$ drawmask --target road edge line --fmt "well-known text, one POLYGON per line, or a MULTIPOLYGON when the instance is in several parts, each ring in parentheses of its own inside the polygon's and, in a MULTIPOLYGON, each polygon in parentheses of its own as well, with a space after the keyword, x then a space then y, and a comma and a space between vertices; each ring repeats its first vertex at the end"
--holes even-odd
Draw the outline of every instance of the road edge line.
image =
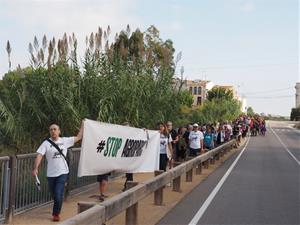
POLYGON ((224 175, 207 198, 201 207, 197 212, 193 218, 188 224, 189 225, 195 225, 198 223, 208 207, 218 192, 221 188, 225 181, 232 171, 243 153, 248 145, 249 141, 250 141, 250 137, 249 137, 244 147, 235 160, 231 165, 224 175))
POLYGON ((281 139, 276 133, 270 125, 269 127, 273 133, 280 143, 284 148, 290 155, 298 164, 300 167, 300 161, 294 156, 283 142, 281 139))

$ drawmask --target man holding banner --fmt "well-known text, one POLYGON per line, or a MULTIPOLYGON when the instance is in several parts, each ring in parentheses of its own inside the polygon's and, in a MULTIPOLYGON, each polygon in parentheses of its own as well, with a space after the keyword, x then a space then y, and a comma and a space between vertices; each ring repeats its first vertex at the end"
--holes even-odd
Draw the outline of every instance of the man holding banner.
POLYGON ((47 163, 47 177, 50 191, 54 200, 53 211, 52 215, 53 217, 53 221, 59 221, 60 219, 59 215, 61 211, 63 200, 64 190, 68 175, 69 171, 68 163, 66 159, 67 154, 67 150, 77 142, 82 139, 83 133, 83 120, 81 126, 77 136, 71 137, 60 137, 60 127, 56 124, 52 124, 49 128, 50 138, 45 140, 38 149, 37 152, 38 153, 35 160, 34 168, 32 172, 33 176, 37 177, 38 173, 38 169, 44 155, 46 155, 47 163))

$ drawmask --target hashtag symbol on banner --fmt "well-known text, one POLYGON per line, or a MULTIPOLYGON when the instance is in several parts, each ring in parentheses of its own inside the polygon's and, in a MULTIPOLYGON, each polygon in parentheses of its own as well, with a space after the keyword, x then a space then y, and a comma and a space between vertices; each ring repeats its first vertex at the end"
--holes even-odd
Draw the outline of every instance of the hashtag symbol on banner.
POLYGON ((103 139, 98 145, 97 149, 97 153, 101 153, 104 148, 106 143, 105 142, 103 139))

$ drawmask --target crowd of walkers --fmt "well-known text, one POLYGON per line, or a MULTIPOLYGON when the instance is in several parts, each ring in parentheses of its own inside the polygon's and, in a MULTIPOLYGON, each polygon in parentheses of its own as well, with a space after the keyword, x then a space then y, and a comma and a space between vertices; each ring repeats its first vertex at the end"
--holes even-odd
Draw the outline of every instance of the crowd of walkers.
POLYGON ((244 115, 242 115, 232 122, 226 121, 222 123, 210 124, 201 124, 195 123, 175 129, 170 121, 166 123, 161 122, 156 125, 160 133, 160 164, 159 169, 166 171, 167 167, 172 168, 174 160, 180 162, 185 161, 188 156, 193 157, 202 154, 224 143, 233 139, 237 139, 237 146, 241 144, 241 139, 248 135, 256 136, 260 134, 264 136, 266 132, 266 124, 264 119, 258 115, 251 117, 244 115))
MULTIPOLYGON (((201 124, 196 123, 190 124, 184 127, 174 128, 172 122, 162 123, 157 123, 157 129, 160 134, 160 146, 159 169, 165 171, 172 168, 174 161, 180 162, 185 161, 188 156, 194 157, 210 150, 224 143, 233 139, 237 140, 237 146, 241 144, 241 139, 250 133, 254 136, 260 134, 265 136, 266 130, 266 123, 261 117, 257 116, 252 117, 246 116, 241 116, 234 121, 214 124, 201 124)), ((32 173, 37 179, 39 166, 44 156, 47 158, 47 175, 49 188, 54 200, 52 216, 52 221, 59 221, 63 200, 64 189, 69 171, 69 169, 66 157, 68 148, 72 146, 77 142, 82 139, 83 133, 83 121, 80 129, 77 135, 73 137, 60 137, 60 127, 56 124, 52 124, 49 128, 50 138, 44 141, 37 151, 37 155, 32 173)), ((109 174, 103 174, 96 176, 99 183, 99 190, 100 194, 99 199, 101 201, 108 197, 105 193, 108 187, 108 180, 109 174)), ((123 191, 127 189, 126 185, 129 181, 133 181, 133 173, 127 173, 123 191)), ((129 126, 129 123, 124 123, 123 126, 129 126)))

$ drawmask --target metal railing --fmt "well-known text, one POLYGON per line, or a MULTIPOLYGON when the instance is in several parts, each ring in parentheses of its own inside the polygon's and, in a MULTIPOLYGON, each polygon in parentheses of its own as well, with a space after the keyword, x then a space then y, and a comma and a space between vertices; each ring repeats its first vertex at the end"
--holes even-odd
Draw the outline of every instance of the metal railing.
MULTIPOLYGON (((7 157, 0 157, 0 220, 1 222, 4 218, 6 222, 10 222, 13 216, 42 205, 51 202, 51 196, 48 190, 48 185, 46 173, 46 169, 47 165, 46 160, 43 160, 40 165, 39 172, 39 177, 41 184, 41 191, 38 191, 35 185, 35 181, 31 174, 31 173, 37 153, 32 153, 30 154, 25 154, 7 157)), ((91 176, 78 178, 77 176, 80 153, 80 148, 75 148, 68 151, 70 170, 69 178, 67 187, 68 193, 85 186, 96 182, 96 176, 91 176)), ((112 173, 111 177, 115 177, 121 175, 117 173, 112 173)), ((209 155, 216 151, 213 149, 209 155)))
POLYGON ((35 181, 31 174, 34 163, 35 158, 37 154, 33 153, 31 154, 24 154, 16 156, 16 171, 15 194, 15 198, 14 206, 15 204, 14 213, 16 214, 32 208, 34 207, 51 201, 51 195, 49 194, 47 182, 46 171, 46 161, 44 160, 41 162, 39 170, 39 177, 41 184, 41 191, 38 191, 36 186, 35 181))
MULTIPOLYGON (((41 162, 39 169, 40 190, 39 192, 36 186, 34 177, 32 177, 31 173, 37 153, 32 153, 28 154, 22 154, 14 156, 10 156, 0 157, 0 222, 4 220, 8 223, 12 220, 13 215, 19 214, 26 211, 50 202, 52 201, 51 195, 49 192, 46 172, 47 170, 47 163, 45 159, 41 162)), ((77 176, 80 153, 80 148, 69 149, 68 153, 70 172, 66 190, 68 190, 67 194, 71 193, 75 190, 85 186, 96 182, 96 176, 91 176, 78 178, 77 176)), ((116 177, 116 174, 111 175, 116 177)))
POLYGON ((69 189, 69 191, 72 191, 80 187, 91 184, 96 182, 96 176, 93 176, 77 177, 79 162, 81 148, 73 148, 72 150, 68 152, 69 164, 70 170, 68 183, 69 189))
POLYGON ((5 156, 6 157, 0 157, 0 221, 4 220, 6 211, 8 207, 8 199, 9 181, 9 157, 5 156))

